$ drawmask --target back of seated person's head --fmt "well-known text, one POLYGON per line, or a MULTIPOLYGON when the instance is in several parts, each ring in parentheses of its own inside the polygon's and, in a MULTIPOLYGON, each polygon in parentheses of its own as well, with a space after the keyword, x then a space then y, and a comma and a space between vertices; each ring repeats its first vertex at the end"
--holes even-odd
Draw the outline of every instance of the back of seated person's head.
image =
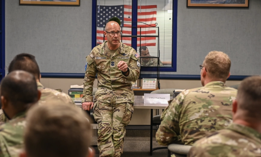
POLYGON ((17 55, 16 55, 12 61, 11 62, 8 69, 8 73, 9 73, 15 70, 23 70, 28 72, 34 75, 36 79, 40 80, 40 70, 38 65, 35 59, 35 56, 32 55, 27 53, 22 53, 17 55))
POLYGON ((88 155, 88 152, 91 141, 92 133, 92 128, 88 116, 81 110, 78 107, 70 105, 64 105, 64 102, 60 101, 56 101, 48 104, 35 106, 31 109, 29 111, 27 115, 27 124, 25 132, 24 142, 25 146, 25 152, 24 156, 31 157, 87 157, 91 156, 90 151, 88 155))
POLYGON ((204 65, 206 69, 210 76, 211 77, 214 79, 219 79, 223 81, 224 82, 226 81, 230 73, 231 61, 228 55, 223 52, 219 51, 212 51, 208 53, 208 54, 205 58, 204 62, 203 63, 203 67, 204 65))
MULTIPOLYGON (((29 73, 24 71, 18 70, 19 71, 14 71, 8 74, 1 82, 1 89, 0 87, 2 109, 8 114, 8 113, 12 112, 11 114, 20 112, 24 111, 37 102, 39 98, 39 93, 37 89, 37 86, 35 78, 32 74, 29 73)), ((7 115, 10 116, 14 116, 12 115, 7 115)))
POLYGON ((252 122, 254 122, 253 119, 255 119, 258 121, 260 121, 261 115, 261 77, 259 76, 251 76, 253 77, 249 77, 243 80, 239 86, 239 87, 236 99, 237 105, 238 105, 237 108, 240 117, 238 118, 247 119, 251 119, 252 122))

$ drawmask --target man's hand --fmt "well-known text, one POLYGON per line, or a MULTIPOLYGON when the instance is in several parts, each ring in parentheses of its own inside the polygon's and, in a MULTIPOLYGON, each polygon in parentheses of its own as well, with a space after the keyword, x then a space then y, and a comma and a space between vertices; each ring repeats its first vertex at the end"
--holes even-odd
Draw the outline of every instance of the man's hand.
POLYGON ((123 72, 127 72, 128 68, 128 66, 126 62, 122 61, 120 61, 117 66, 119 70, 121 70, 123 72))
POLYGON ((88 110, 88 111, 92 109, 93 107, 93 102, 83 102, 82 105, 82 109, 84 110, 88 110))

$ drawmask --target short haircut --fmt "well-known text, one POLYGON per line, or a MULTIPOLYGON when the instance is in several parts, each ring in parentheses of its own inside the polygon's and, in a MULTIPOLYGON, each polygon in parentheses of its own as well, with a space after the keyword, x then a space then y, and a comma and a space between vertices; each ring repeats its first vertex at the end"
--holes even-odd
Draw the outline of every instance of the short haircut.
POLYGON ((36 79, 39 79, 40 77, 40 70, 38 65, 35 59, 35 56, 32 55, 27 53, 23 53, 16 55, 12 61, 11 62, 9 66, 8 71, 9 73, 15 70, 23 70, 28 72, 34 75, 36 79))
POLYGON ((119 25, 120 27, 121 23, 121 22, 119 18, 117 17, 113 17, 111 18, 110 18, 108 22, 113 21, 117 22, 119 25))
POLYGON ((141 53, 142 50, 146 50, 148 48, 145 46, 141 46, 139 50, 141 53))
POLYGON ((253 77, 249 77, 243 80, 239 86, 236 100, 237 100, 239 108, 246 111, 250 117, 261 117, 261 77, 259 76, 251 76, 253 77))
POLYGON ((1 96, 2 96, 6 97, 18 111, 27 109, 29 107, 34 104, 38 101, 38 93, 37 84, 34 76, 31 74, 27 72, 23 71, 14 71, 10 73, 2 80, 1 85, 1 92, 0 90, 1 96))
POLYGON ((27 115, 27 125, 25 131, 24 142, 25 146, 25 150, 28 157, 86 157, 88 153, 88 148, 90 145, 92 134, 92 128, 88 116, 81 110, 77 107, 69 104, 64 106, 64 102, 60 101, 55 101, 55 102, 43 105, 38 105, 33 107, 29 111, 27 115))
POLYGON ((205 58, 203 65, 209 73, 211 77, 218 79, 223 79, 221 80, 226 81, 228 76, 229 76, 230 69, 231 65, 231 61, 228 55, 223 52, 219 51, 212 51, 208 53, 208 54, 205 58))

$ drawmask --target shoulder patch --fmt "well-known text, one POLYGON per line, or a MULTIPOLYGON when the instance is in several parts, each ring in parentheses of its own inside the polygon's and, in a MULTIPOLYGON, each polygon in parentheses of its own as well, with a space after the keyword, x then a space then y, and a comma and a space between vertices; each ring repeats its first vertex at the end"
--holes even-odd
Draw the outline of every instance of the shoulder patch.
POLYGON ((92 59, 90 55, 88 55, 86 59, 87 63, 88 65, 89 63, 89 65, 93 63, 94 59, 93 61, 93 57, 92 59))
POLYGON ((136 53, 134 56, 138 59, 140 57, 139 53, 136 53))

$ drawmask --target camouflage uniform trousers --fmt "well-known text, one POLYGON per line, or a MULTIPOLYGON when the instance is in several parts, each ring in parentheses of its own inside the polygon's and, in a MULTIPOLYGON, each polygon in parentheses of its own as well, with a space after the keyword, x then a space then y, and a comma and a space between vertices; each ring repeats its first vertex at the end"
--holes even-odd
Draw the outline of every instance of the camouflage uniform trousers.
POLYGON ((126 133, 126 127, 129 123, 131 120, 133 112, 134 111, 133 104, 129 103, 118 103, 117 105, 116 101, 114 101, 110 104, 97 101, 94 105, 94 116, 95 120, 98 124, 98 148, 100 153, 100 157, 120 157, 123 152, 123 147, 124 137, 126 133))

